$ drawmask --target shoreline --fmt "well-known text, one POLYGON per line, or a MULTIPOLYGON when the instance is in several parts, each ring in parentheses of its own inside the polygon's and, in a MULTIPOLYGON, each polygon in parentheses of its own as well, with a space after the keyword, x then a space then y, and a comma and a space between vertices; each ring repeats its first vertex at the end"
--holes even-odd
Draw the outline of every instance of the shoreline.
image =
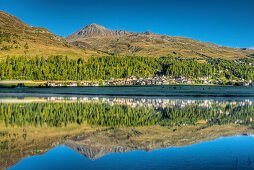
MULTIPOLYGON (((23 81, 17 81, 8 83, 0 81, 0 88, 59 88, 82 87, 144 87, 169 86, 212 86, 229 87, 254 87, 254 86, 247 86, 229 85, 209 84, 174 84, 156 85, 157 84, 151 85, 101 85, 95 86, 91 85, 69 86, 71 85, 63 86, 48 86, 44 85, 48 82, 41 82, 23 81), (19 85, 22 84, 24 85, 19 85)), ((72 82, 74 81, 69 81, 72 82)))
POLYGON ((93 87, 91 86, 75 87, 20 87, 12 88, 8 87, 0 88, 0 96, 11 95, 15 95, 17 94, 25 96, 28 95, 43 95, 66 96, 90 96, 127 97, 188 97, 199 97, 203 98, 214 97, 254 97, 254 87, 249 86, 249 87, 222 86, 208 85, 156 85, 152 86, 151 84, 147 86, 101 86, 93 87))
POLYGON ((46 81, 40 80, 0 80, 0 88, 5 87, 9 87, 13 88, 18 87, 131 87, 135 87, 156 86, 186 86, 226 86, 245 87, 249 87, 253 86, 254 88, 254 84, 251 84, 251 83, 247 85, 243 83, 241 84, 224 84, 204 83, 182 83, 178 82, 176 83, 168 82, 164 83, 160 82, 159 84, 155 83, 156 84, 142 84, 143 80, 137 82, 139 83, 135 84, 136 81, 131 82, 134 84, 118 84, 119 81, 123 81, 122 79, 118 79, 116 80, 115 80, 110 83, 110 81, 103 80, 90 81, 92 80, 44 80, 46 81))

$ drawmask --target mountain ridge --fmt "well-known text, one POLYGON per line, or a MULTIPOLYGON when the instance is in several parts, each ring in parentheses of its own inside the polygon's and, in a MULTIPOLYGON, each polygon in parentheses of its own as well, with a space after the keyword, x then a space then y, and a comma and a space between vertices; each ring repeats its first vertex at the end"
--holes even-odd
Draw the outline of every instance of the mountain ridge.
POLYGON ((254 55, 254 50, 247 48, 236 48, 226 47, 189 38, 183 37, 165 35, 161 35, 148 31, 140 33, 123 30, 114 30, 108 29, 100 25, 93 23, 66 37, 62 37, 54 34, 45 28, 35 27, 28 25, 16 17, 12 15, 0 10, 0 60, 8 55, 11 56, 19 56, 23 55, 28 56, 41 56, 62 55, 74 58, 108 55, 129 56, 142 56, 153 57, 170 56, 184 58, 198 58, 204 59, 208 57, 214 58, 233 59, 237 59, 249 56, 254 55))
POLYGON ((28 25, 18 18, 10 14, 0 10, 0 60, 5 58, 7 56, 23 56, 21 55, 28 56, 42 56, 46 57, 54 55, 61 55, 68 56, 71 58, 76 58, 92 56, 96 56, 100 55, 96 51, 89 49, 81 49, 75 46, 70 44, 62 37, 54 34, 47 29, 40 27, 36 27, 28 25))
POLYGON ((85 38, 97 36, 118 36, 131 35, 132 33, 132 32, 121 30, 111 30, 104 27, 95 23, 91 24, 90 24, 76 32, 66 37, 67 40, 69 40, 85 38))
POLYGON ((144 32, 140 33, 127 31, 123 30, 111 30, 104 27, 100 25, 93 23, 95 24, 90 24, 85 27, 66 37, 65 38, 68 42, 76 46, 105 51, 118 55, 129 55, 148 56, 152 56, 157 57, 170 55, 176 57, 193 57, 202 58, 207 57, 233 59, 244 57, 250 54, 254 53, 254 50, 247 48, 234 48, 222 46, 189 38, 176 36, 162 35, 156 34, 149 31, 144 32))
POLYGON ((122 30, 114 30, 108 29, 98 24, 95 23, 89 24, 81 29, 70 35, 64 38, 67 40, 79 39, 91 37, 108 37, 121 36, 138 35, 159 35, 154 33, 153 33, 150 31, 148 31, 140 33, 128 31, 122 30))

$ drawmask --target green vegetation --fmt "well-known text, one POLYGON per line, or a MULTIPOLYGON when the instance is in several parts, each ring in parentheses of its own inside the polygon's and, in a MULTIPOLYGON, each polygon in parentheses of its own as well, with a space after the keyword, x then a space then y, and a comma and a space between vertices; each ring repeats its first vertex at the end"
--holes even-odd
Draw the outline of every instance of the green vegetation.
POLYGON ((39 126, 61 127, 68 124, 82 124, 86 122, 90 125, 115 127, 124 126, 124 127, 137 126, 150 126, 154 125, 167 126, 177 126, 185 124, 193 125, 200 121, 206 121, 208 125, 220 124, 229 124, 233 123, 242 124, 252 124, 252 119, 254 115, 254 106, 246 104, 242 105, 238 104, 234 105, 228 104, 223 105, 213 104, 209 107, 201 106, 197 104, 192 104, 182 108, 176 107, 169 107, 156 109, 153 107, 138 107, 132 108, 126 105, 117 104, 113 106, 103 103, 78 103, 37 103, 15 104, 0 104, 0 119, 6 126, 10 125, 12 126, 16 125, 22 127, 26 125, 39 126))
POLYGON ((253 80, 254 78, 254 65, 250 65, 250 63, 254 64, 254 59, 249 58, 245 58, 237 60, 233 60, 217 59, 213 59, 209 58, 208 61, 211 65, 216 65, 218 70, 222 70, 224 71, 219 74, 217 74, 217 77, 224 77, 230 80, 231 79, 237 79, 239 78, 249 80, 253 80))
POLYGON ((117 79, 129 77, 133 75, 138 76, 153 76, 157 75, 176 76, 183 76, 189 78, 196 78, 208 76, 214 79, 222 78, 227 80, 236 79, 254 80, 254 67, 248 63, 254 63, 254 59, 250 58, 246 59, 232 60, 228 60, 207 58, 205 62, 201 63, 194 59, 185 59, 170 57, 160 57, 160 58, 128 56, 124 57, 113 56, 97 57, 92 57, 86 60, 81 58, 77 60, 73 60, 66 57, 58 56, 51 56, 46 59, 43 57, 34 57, 30 58, 22 57, 7 57, 6 60, 0 63, 0 79, 3 80, 13 79, 18 80, 107 80, 112 77, 117 79))
POLYGON ((1 30, 0 33, 0 44, 2 44, 4 42, 11 42, 11 34, 9 33, 3 33, 1 30))
POLYGON ((26 42, 24 46, 25 49, 29 49, 28 43, 26 42))
POLYGON ((17 35, 12 35, 9 33, 3 33, 0 29, 0 44, 2 44, 2 46, 0 48, 2 51, 9 51, 14 48, 13 45, 13 44, 17 44, 17 40, 13 40, 13 43, 11 39, 13 38, 12 37, 16 36, 17 35))
POLYGON ((44 28, 34 27, 26 24, 19 19, 3 11, 0 11, 0 19, 1 23, 0 30, 0 61, 7 58, 5 56, 19 56, 23 55, 28 56, 42 56, 47 57, 53 55, 65 55, 71 58, 76 59, 80 57, 100 56, 102 55, 97 53, 97 50, 91 49, 82 49, 68 43, 62 38, 52 33, 44 28))

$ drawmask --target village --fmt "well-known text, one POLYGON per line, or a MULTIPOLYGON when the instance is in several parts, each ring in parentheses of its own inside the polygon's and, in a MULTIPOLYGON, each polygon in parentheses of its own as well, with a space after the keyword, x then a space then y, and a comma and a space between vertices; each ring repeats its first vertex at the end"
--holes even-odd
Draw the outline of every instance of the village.
POLYGON ((201 77, 197 79, 192 79, 181 76, 174 77, 158 76, 158 75, 154 77, 146 77, 132 76, 128 78, 124 79, 118 79, 110 78, 110 80, 106 81, 53 81, 48 81, 45 85, 48 87, 72 86, 130 86, 132 85, 137 86, 158 85, 174 85, 178 84, 195 85, 199 84, 202 85, 227 85, 248 86, 254 86, 254 80, 249 80, 247 81, 243 79, 239 80, 233 80, 225 81, 224 79, 220 79, 212 80, 211 77, 207 76, 205 77, 201 77))

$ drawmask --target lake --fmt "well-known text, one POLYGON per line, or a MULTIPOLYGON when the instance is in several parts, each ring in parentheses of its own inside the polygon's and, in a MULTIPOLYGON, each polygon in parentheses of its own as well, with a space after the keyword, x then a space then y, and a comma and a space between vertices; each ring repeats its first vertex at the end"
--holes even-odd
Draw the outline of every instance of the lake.
POLYGON ((72 95, 70 94, 77 95, 97 95, 120 96, 210 96, 214 96, 216 97, 221 96, 225 97, 239 96, 243 96, 254 97, 254 87, 250 86, 243 87, 243 86, 239 87, 233 86, 220 86, 198 85, 167 85, 163 86, 139 86, 141 87, 133 86, 113 86, 91 87, 63 87, 41 88, 0 88, 0 93, 25 93, 29 94, 33 93, 40 94, 67 94, 72 95))
POLYGON ((253 146, 254 140, 253 136, 254 132, 254 87, 213 86, 146 86, 144 87, 81 87, 59 88, 0 88, 0 169, 122 169, 254 169, 254 151, 253 146))
POLYGON ((26 158, 21 161, 16 165, 8 169, 11 170, 28 169, 35 169, 39 170, 48 169, 48 170, 52 169, 89 169, 94 170, 99 169, 114 170, 124 169, 122 170, 137 169, 152 169, 156 170, 159 169, 163 170, 174 169, 186 169, 190 170, 195 169, 254 169, 254 150, 253 146, 254 138, 253 136, 234 136, 232 137, 225 137, 214 140, 213 141, 205 142, 183 147, 176 147, 163 149, 159 149, 147 152, 145 151, 135 151, 120 153, 111 153, 97 159, 92 160, 69 148, 69 147, 62 145, 55 147, 43 155, 26 158))

